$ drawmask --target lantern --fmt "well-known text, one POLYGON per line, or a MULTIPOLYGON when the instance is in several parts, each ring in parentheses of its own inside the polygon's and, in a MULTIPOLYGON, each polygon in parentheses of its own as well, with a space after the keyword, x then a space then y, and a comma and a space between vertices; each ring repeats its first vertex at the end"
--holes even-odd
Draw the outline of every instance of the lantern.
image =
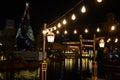
POLYGON ((48 42, 53 43, 55 38, 55 34, 52 32, 48 32, 47 37, 48 42))

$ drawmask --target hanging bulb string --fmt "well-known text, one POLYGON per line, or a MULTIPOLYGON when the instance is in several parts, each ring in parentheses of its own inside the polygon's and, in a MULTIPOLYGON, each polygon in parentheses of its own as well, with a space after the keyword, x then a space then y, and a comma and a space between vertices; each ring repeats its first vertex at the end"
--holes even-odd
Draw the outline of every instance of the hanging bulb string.
POLYGON ((62 18, 67 14, 72 11, 75 7, 79 6, 83 1, 84 1, 86 0, 82 0, 80 1, 73 7, 65 13, 60 17, 54 21, 52 23, 48 24, 48 28, 49 27, 53 24, 58 21, 62 18))

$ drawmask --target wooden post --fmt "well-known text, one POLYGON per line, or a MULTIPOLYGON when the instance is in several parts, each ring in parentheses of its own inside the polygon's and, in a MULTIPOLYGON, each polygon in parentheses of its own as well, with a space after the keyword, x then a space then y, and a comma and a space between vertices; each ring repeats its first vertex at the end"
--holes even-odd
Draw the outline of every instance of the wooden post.
POLYGON ((92 80, 97 80, 97 63, 95 59, 96 59, 96 47, 95 49, 96 45, 96 35, 94 33, 94 37, 93 41, 94 39, 93 46, 93 51, 94 55, 93 59, 92 68, 93 69, 92 72, 92 80))
POLYGON ((44 27, 43 40, 43 49, 42 58, 43 62, 42 63, 42 80, 46 80, 47 75, 46 77, 47 71, 47 62, 45 61, 46 55, 46 50, 45 52, 46 48, 46 32, 47 34, 46 29, 47 24, 45 23, 44 22, 44 27))
POLYGON ((44 22, 44 27, 43 40, 43 53, 42 57, 43 55, 42 60, 44 60, 46 56, 46 50, 45 52, 46 46, 46 32, 47 34, 46 29, 47 24, 45 23, 44 22))
POLYGON ((82 35, 80 35, 80 80, 82 80, 82 35))

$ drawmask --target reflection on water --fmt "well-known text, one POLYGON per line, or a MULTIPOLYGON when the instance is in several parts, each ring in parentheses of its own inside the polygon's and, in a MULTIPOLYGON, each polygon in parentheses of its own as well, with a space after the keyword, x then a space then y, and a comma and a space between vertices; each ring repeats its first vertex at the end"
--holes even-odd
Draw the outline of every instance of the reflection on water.
MULTIPOLYGON (((82 60, 79 59, 81 58, 76 59, 74 58, 70 59, 70 58, 68 59, 63 59, 65 60, 55 62, 54 60, 50 61, 48 61, 49 63, 48 62, 47 75, 47 80, 80 80, 81 78, 82 77, 82 80, 83 80, 87 77, 91 77, 92 71, 92 60, 91 60, 88 58, 82 58, 82 60), (81 74, 82 72, 82 76, 81 76, 80 76, 81 74), (82 63, 81 67, 80 65, 82 63), (82 61, 83 62, 79 62, 81 61, 82 61)), ((5 71, 7 72, 1 72, 0 75, 0 80, 4 79, 7 80, 12 80, 12 78, 27 79, 36 80, 36 78, 41 78, 40 73, 41 69, 40 71, 40 66, 39 68, 32 70, 22 70, 15 72, 10 71, 12 72, 5 71), (8 78, 10 79, 5 79, 8 78)))
POLYGON ((51 62, 48 66, 48 75, 47 80, 80 80, 80 75, 81 71, 82 71, 83 74, 82 75, 83 80, 85 77, 90 77, 92 72, 92 60, 91 60, 88 58, 82 58, 82 68, 81 68, 80 67, 80 58, 76 59, 74 58, 70 59, 72 58, 68 58, 66 59, 62 60, 64 61, 56 62, 51 62), (79 70, 81 69, 82 69, 83 70, 79 70))
MULTIPOLYGON (((82 61, 82 69, 83 71, 88 69, 88 67, 90 71, 92 67, 92 61, 87 58, 83 58, 82 61)), ((77 61, 76 59, 65 59, 65 69, 68 70, 72 70, 72 69, 75 65, 77 61)), ((78 70, 80 70, 80 59, 78 59, 78 70)))
POLYGON ((74 64, 74 60, 72 59, 65 59, 65 70, 70 70, 68 71, 72 70, 72 69, 74 65, 72 64, 74 64))
MULTIPOLYGON (((75 60, 77 59, 65 59, 65 70, 72 70, 75 66, 76 63, 78 67, 78 71, 80 71, 80 59, 75 60)), ((88 58, 82 58, 82 71, 89 70, 91 73, 92 69, 92 60, 91 60, 88 58)), ((77 68, 77 67, 76 66, 76 68, 77 68)))

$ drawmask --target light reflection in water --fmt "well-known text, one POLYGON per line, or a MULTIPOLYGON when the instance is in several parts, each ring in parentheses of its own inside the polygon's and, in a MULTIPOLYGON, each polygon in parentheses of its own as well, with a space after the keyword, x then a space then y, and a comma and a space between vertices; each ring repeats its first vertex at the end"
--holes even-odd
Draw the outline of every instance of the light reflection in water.
MULTIPOLYGON (((80 58, 77 59, 73 58, 66 59, 68 58, 65 59, 61 62, 62 61, 58 62, 54 62, 54 61, 49 63, 48 66, 48 70, 47 68, 48 74, 47 73, 48 77, 46 78, 50 79, 51 78, 52 80, 56 80, 60 79, 63 80, 61 79, 65 80, 63 78, 65 78, 65 79, 66 80, 66 76, 68 77, 68 75, 72 74, 72 77, 74 74, 74 76, 78 75, 79 78, 80 73, 79 75, 80 69, 80 58)), ((14 78, 19 78, 23 77, 27 79, 33 78, 40 77, 40 66, 39 68, 33 71, 26 70, 22 70, 18 72, 15 72, 14 74, 14 78)), ((86 71, 90 70, 88 71, 92 72, 92 60, 91 60, 88 58, 82 58, 82 71, 86 71)), ((6 73, 0 73, 0 77, 1 79, 5 79, 5 77, 6 73)), ((70 80, 70 78, 68 79, 70 80)))
POLYGON ((73 66, 73 60, 71 59, 65 59, 65 69, 68 70, 72 70, 73 66))
POLYGON ((92 60, 89 60, 89 70, 92 74, 92 62, 93 64, 92 60))
MULTIPOLYGON (((91 60, 88 58, 82 58, 82 69, 83 71, 88 70, 91 72, 92 70, 92 60, 91 60)), ((75 65, 75 64, 77 60, 73 59, 65 59, 65 70, 72 70, 75 65)), ((78 58, 78 69, 80 72, 80 58, 78 58)))
POLYGON ((88 60, 89 59, 86 58, 82 59, 82 68, 83 70, 87 70, 88 64, 88 60))

